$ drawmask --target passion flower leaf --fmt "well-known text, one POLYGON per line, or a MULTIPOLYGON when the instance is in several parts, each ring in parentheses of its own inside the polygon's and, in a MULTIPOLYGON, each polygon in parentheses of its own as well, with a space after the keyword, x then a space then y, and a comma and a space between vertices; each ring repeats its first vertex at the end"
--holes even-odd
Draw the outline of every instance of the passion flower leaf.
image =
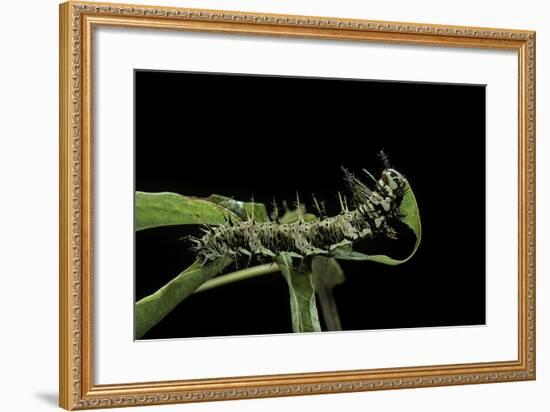
POLYGON ((205 199, 208 201, 223 207, 235 214, 242 220, 246 220, 253 217, 255 221, 262 223, 269 221, 267 210, 264 204, 255 202, 246 202, 227 197, 220 195, 214 194, 205 199))
POLYGON ((416 242, 411 252, 406 258, 401 260, 392 258, 386 255, 368 255, 352 249, 348 247, 341 247, 334 250, 331 254, 334 258, 344 260, 367 261, 373 261, 388 265, 398 265, 406 262, 411 259, 418 249, 421 241, 422 232, 420 215, 416 199, 408 181, 405 181, 405 192, 400 207, 400 212, 401 216, 400 220, 412 230, 416 237, 416 242))
POLYGON ((319 332, 321 329, 317 310, 314 285, 313 284, 312 275, 310 271, 305 270, 305 263, 303 269, 294 266, 292 259, 288 254, 282 254, 275 258, 280 270, 287 282, 289 289, 290 301, 292 320, 292 327, 294 332, 319 332))
POLYGON ((342 329, 337 306, 333 293, 333 288, 338 285, 344 282, 345 278, 343 270, 338 262, 333 258, 329 258, 322 256, 315 256, 312 260, 312 277, 315 290, 321 309, 327 330, 332 331, 337 331, 342 329))
POLYGON ((149 330, 159 322, 181 302, 195 291, 201 285, 219 273, 233 261, 228 257, 223 257, 203 265, 198 261, 194 262, 193 264, 151 295, 147 296, 140 300, 135 305, 135 337, 139 339, 149 330))
POLYGON ((317 220, 317 216, 313 214, 306 212, 305 208, 302 204, 300 209, 297 208, 293 210, 287 210, 279 220, 281 224, 287 224, 294 223, 298 222, 301 214, 303 218, 304 222, 309 223, 317 220))
POLYGON ((199 198, 184 196, 179 194, 168 192, 152 193, 137 191, 135 195, 135 230, 140 230, 163 226, 195 224, 218 225, 222 224, 231 218, 237 219, 237 216, 231 211, 217 204, 207 200, 199 198))

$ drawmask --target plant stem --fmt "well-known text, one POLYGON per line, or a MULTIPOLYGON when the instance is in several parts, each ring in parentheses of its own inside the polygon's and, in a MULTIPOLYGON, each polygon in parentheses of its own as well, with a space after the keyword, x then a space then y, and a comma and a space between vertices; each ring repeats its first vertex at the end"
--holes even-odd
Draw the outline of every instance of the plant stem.
POLYGON ((216 277, 204 283, 199 288, 195 289, 195 293, 201 292, 227 284, 242 280, 280 271, 278 265, 274 263, 269 263, 248 268, 234 272, 221 276, 216 277))

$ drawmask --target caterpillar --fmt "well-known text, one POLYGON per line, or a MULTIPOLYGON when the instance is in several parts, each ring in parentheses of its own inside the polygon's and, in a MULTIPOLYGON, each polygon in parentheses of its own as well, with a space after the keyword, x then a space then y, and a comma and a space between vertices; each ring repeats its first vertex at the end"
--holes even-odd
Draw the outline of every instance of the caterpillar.
MULTIPOLYGON (((348 207, 347 199, 339 193, 341 212, 337 215, 328 217, 314 197, 314 203, 321 218, 306 223, 301 212, 296 223, 280 223, 277 215, 274 221, 257 222, 252 215, 242 221, 227 220, 225 224, 217 226, 208 226, 203 229, 204 235, 200 238, 190 238, 194 243, 193 249, 204 264, 217 258, 228 255, 234 258, 260 256, 273 258, 282 253, 286 253, 293 257, 301 259, 316 255, 330 256, 335 249, 352 244, 360 240, 380 236, 396 238, 397 233, 390 223, 392 219, 400 217, 399 209, 407 184, 406 178, 396 170, 391 168, 384 152, 380 154, 385 167, 377 181, 367 170, 363 169, 371 182, 370 187, 342 166, 344 180, 352 197, 351 208, 348 207)), ((302 209, 298 198, 298 211, 302 209)))

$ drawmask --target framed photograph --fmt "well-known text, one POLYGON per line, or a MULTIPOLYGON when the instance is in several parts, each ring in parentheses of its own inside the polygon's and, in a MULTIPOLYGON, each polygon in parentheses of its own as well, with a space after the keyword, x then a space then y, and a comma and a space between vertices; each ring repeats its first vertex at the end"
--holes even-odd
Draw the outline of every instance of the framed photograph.
POLYGON ((531 380, 535 379, 535 33, 530 31, 158 7, 70 1, 60 5, 60 404, 64 409, 80 409, 531 380))

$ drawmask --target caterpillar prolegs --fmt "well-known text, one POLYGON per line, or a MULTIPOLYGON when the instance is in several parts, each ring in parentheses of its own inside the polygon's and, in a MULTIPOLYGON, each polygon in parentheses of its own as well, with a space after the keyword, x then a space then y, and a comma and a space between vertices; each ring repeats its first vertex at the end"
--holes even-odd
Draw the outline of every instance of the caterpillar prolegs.
MULTIPOLYGON (((318 220, 305 222, 302 213, 295 223, 280 223, 277 217, 273 222, 257 222, 252 215, 247 220, 237 221, 228 220, 225 224, 204 228, 205 234, 200 238, 191 238, 195 243, 193 248, 204 263, 223 256, 232 256, 233 258, 258 256, 275 257, 284 252, 293 257, 304 258, 316 255, 330 256, 335 249, 352 244, 360 240, 373 238, 379 236, 396 237, 396 232, 390 223, 392 219, 399 217, 399 209, 406 186, 406 178, 389 165, 383 152, 381 156, 386 168, 382 171, 380 179, 376 180, 368 171, 364 170, 372 184, 366 184, 343 167, 344 179, 352 198, 351 208, 348 207, 347 200, 339 194, 341 212, 334 216, 326 217, 314 198, 314 202, 321 216, 318 220)), ((298 211, 302 207, 298 203, 298 211)))

